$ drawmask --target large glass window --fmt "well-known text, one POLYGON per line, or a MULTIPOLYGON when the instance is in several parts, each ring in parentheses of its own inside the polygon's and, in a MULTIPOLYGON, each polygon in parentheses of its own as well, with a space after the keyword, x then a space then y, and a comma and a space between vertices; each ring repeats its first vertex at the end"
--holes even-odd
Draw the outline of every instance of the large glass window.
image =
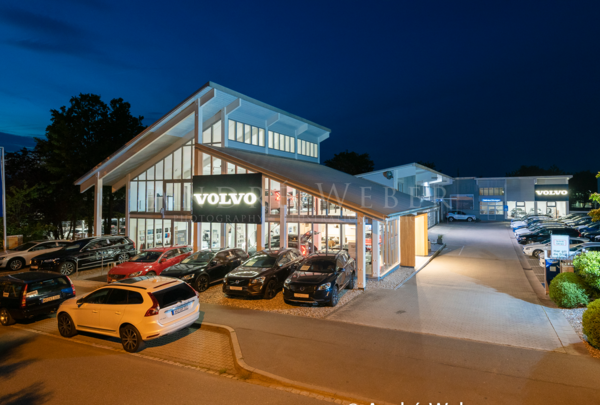
POLYGON ((489 187, 487 188, 480 188, 479 191, 479 195, 486 196, 499 196, 504 195, 504 188, 502 187, 489 187))
POLYGON ((229 134, 228 139, 243 143, 259 146, 264 146, 265 142, 264 137, 264 129, 254 126, 231 120, 229 120, 229 134))
POLYGON ((269 131, 268 134, 269 140, 268 144, 269 148, 278 150, 286 152, 295 153, 295 147, 296 139, 292 136, 290 136, 271 131, 269 131))
POLYGON ((454 194, 450 195, 450 199, 452 208, 452 210, 473 210, 473 204, 474 206, 473 198, 473 194, 454 194))
POLYGON ((221 143, 222 137, 222 124, 220 120, 211 126, 203 131, 202 138, 203 144, 215 146, 219 147, 223 144, 221 143))

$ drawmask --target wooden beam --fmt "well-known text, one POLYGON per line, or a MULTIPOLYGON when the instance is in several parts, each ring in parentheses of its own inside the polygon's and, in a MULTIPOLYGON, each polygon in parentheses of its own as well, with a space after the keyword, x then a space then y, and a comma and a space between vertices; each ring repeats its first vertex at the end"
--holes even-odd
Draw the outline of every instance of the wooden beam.
POLYGON ((415 246, 415 216, 411 215, 400 217, 400 264, 404 267, 415 267, 416 263, 415 246))

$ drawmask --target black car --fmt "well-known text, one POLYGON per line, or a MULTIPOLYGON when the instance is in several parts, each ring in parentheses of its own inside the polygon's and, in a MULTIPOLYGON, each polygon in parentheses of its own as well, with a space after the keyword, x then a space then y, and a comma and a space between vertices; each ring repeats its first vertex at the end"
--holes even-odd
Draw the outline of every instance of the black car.
POLYGON ((226 275, 224 280, 223 291, 227 296, 261 296, 267 299, 275 297, 286 279, 298 266, 303 257, 299 250, 294 248, 288 248, 279 250, 269 249, 256 253, 234 270, 226 275))
POLYGON ((160 276, 164 276, 178 278, 189 283, 199 292, 203 292, 209 287, 211 283, 222 281, 226 274, 236 268, 249 257, 247 253, 240 249, 234 248, 220 250, 218 249, 208 249, 202 250, 188 257, 179 263, 164 270, 160 276))
POLYGON ((11 325, 17 320, 22 320, 38 315, 46 315, 55 312, 63 301, 76 295, 75 288, 70 279, 66 276, 45 272, 26 272, 0 277, 0 323, 5 326, 11 325))
MULTIPOLYGON (((297 234, 288 234, 288 247, 293 248, 299 249, 304 255, 307 255, 316 252, 317 250, 313 242, 313 235, 320 233, 318 232, 307 231, 307 232, 300 236, 300 239, 297 234)), ((280 246, 280 235, 273 235, 271 239, 271 248, 273 249, 280 246)))
POLYGON ((120 236, 104 236, 100 237, 84 238, 73 242, 57 251, 37 256, 31 262, 30 270, 43 270, 59 272, 64 275, 70 275, 78 269, 87 269, 96 267, 113 262, 123 263, 136 254, 134 243, 128 237, 120 236))
POLYGON ((332 252, 314 254, 306 258, 299 267, 284 283, 284 299, 286 303, 326 304, 330 306, 335 306, 339 298, 339 291, 345 288, 354 289, 356 273, 356 263, 345 250, 336 253, 332 252))
POLYGON ((517 240, 519 244, 523 244, 534 243, 540 242, 549 238, 551 234, 566 235, 573 237, 579 237, 579 231, 575 229, 571 228, 560 228, 556 227, 554 228, 546 228, 534 233, 530 234, 517 236, 517 240))

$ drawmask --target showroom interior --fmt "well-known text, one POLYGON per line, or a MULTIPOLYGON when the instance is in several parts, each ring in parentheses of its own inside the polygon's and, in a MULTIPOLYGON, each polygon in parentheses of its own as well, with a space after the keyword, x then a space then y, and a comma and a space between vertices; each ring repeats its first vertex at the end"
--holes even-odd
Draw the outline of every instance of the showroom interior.
POLYGON ((427 230, 436 207, 433 201, 415 198, 394 188, 341 172, 320 164, 320 144, 330 137, 329 129, 214 83, 209 82, 85 175, 75 182, 82 193, 93 187, 95 196, 94 233, 99 236, 102 220, 102 186, 111 186, 112 190, 126 189, 126 234, 135 242, 137 249, 178 245, 190 245, 195 249, 237 247, 251 253, 267 248, 297 247, 302 253, 347 251, 357 261, 359 289, 366 287, 366 279, 383 277, 401 266, 414 267, 416 255, 426 256, 429 251, 427 230), (227 220, 201 221, 192 211, 195 192, 194 184, 206 176, 215 177, 227 188, 230 175, 254 174, 261 176, 259 221, 227 220))

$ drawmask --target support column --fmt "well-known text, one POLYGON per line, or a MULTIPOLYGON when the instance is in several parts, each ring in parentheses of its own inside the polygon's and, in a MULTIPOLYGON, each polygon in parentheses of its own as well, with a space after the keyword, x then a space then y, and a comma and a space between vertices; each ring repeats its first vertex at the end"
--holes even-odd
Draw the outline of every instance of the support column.
POLYGON ((262 176, 261 179, 261 223, 257 225, 257 230, 256 234, 257 242, 257 252, 265 249, 265 233, 266 229, 265 214, 265 199, 270 197, 266 195, 265 184, 265 176, 262 176))
POLYGON ((125 200, 125 236, 130 237, 129 233, 130 219, 130 173, 129 175, 128 173, 127 178, 125 185, 125 190, 126 195, 125 200))
POLYGON ((280 249, 288 248, 288 239, 287 216, 287 187, 285 184, 281 184, 280 187, 280 249))
MULTIPOLYGON (((192 219, 193 246, 192 247, 194 252, 200 251, 202 247, 202 243, 201 222, 195 222, 192 219)), ((202 153, 198 150, 194 148, 193 155, 193 175, 202 175, 202 153)), ((193 195, 193 189, 192 192, 193 195)))
POLYGON ((200 100, 196 100, 196 104, 197 108, 195 112, 195 126, 194 131, 195 139, 196 143, 201 144, 202 144, 202 140, 203 120, 203 112, 202 107, 199 101, 200 100))
POLYGON ((415 216, 410 215, 400 217, 401 232, 400 243, 400 264, 404 267, 415 267, 416 261, 415 231, 415 216))
POLYGON ((365 243, 365 233, 366 229, 365 224, 365 217, 361 214, 357 213, 356 236, 356 251, 357 273, 357 285, 359 289, 366 289, 366 267, 365 252, 366 248, 365 243))
POLYGON ((99 176, 99 173, 96 173, 95 179, 94 190, 95 194, 94 195, 94 236, 102 236, 102 180, 99 176))
POLYGON ((372 220, 372 237, 371 241, 372 247, 372 276, 376 278, 380 277, 380 269, 381 265, 380 261, 379 230, 379 221, 372 220))

